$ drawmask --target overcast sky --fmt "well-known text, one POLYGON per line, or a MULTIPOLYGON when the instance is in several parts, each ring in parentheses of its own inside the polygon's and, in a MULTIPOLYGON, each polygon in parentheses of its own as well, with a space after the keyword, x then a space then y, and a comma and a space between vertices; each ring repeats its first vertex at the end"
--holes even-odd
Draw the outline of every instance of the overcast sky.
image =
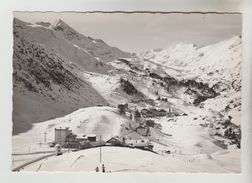
POLYGON ((57 19, 61 19, 82 34, 96 38, 102 39, 111 46, 115 46, 123 50, 131 52, 140 52, 157 48, 166 48, 172 45, 180 42, 191 43, 199 45, 205 45, 215 43, 229 38, 236 35, 241 35, 242 29, 242 18, 241 14, 181 14, 177 13, 169 14, 134 13, 132 14, 116 13, 112 14, 106 13, 58 13, 48 12, 44 13, 38 12, 31 13, 15 12, 14 16, 24 21, 34 23, 38 21, 44 21, 53 23, 57 19))

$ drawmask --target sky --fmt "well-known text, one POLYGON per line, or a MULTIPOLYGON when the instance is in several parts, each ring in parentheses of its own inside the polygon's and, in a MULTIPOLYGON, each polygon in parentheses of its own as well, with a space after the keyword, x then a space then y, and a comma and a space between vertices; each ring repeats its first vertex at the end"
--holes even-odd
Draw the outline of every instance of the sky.
POLYGON ((124 13, 83 13, 63 12, 59 13, 53 12, 15 12, 13 16, 27 22, 34 23, 39 21, 43 21, 52 23, 59 19, 61 19, 76 30, 86 36, 90 36, 97 39, 102 39, 108 44, 119 48, 125 51, 139 53, 141 52, 158 48, 168 48, 168 47, 178 43, 190 43, 200 45, 198 46, 213 44, 230 38, 237 35, 241 35, 242 29, 242 14, 202 14, 198 13, 190 14, 176 13, 162 14, 158 13, 154 14, 148 13, 132 13, 128 14, 124 13))

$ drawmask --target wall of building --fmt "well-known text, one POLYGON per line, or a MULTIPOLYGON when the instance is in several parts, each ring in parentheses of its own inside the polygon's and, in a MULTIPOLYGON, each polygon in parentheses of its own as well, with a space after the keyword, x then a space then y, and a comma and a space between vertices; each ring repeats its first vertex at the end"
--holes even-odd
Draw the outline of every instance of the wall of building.
POLYGON ((55 144, 61 144, 59 145, 64 146, 66 142, 65 142, 67 137, 70 133, 70 130, 67 128, 63 129, 65 128, 58 128, 60 129, 55 129, 55 144))

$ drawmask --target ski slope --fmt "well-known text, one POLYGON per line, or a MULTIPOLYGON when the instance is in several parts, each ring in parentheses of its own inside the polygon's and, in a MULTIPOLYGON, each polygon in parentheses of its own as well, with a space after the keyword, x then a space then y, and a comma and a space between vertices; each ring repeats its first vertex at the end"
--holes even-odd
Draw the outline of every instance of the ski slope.
POLYGON ((137 149, 118 147, 102 147, 101 151, 102 153, 102 163, 99 162, 100 158, 99 154, 100 152, 100 148, 95 148, 83 150, 76 152, 66 153, 60 156, 56 156, 45 159, 25 167, 23 171, 82 171, 95 172, 95 168, 99 167, 101 172, 101 165, 104 164, 107 172, 177 172, 216 172, 220 173, 229 172, 238 172, 234 168, 239 167, 239 159, 237 159, 235 153, 227 155, 228 151, 224 151, 218 154, 214 154, 213 156, 201 155, 187 157, 179 155, 170 155, 164 156, 147 151, 137 149), (222 164, 224 161, 228 161, 228 167, 223 167, 222 164))
POLYGON ((41 146, 39 142, 44 143, 44 136, 46 132, 46 141, 50 142, 54 141, 54 129, 61 127, 69 127, 74 134, 78 134, 82 135, 87 134, 95 134, 99 137, 101 135, 103 140, 108 140, 113 136, 120 135, 121 131, 121 125, 125 124, 129 120, 119 115, 117 108, 102 106, 96 107, 83 108, 78 110, 63 117, 35 124, 33 126, 29 131, 13 136, 12 140, 13 144, 13 153, 27 153, 29 148, 29 151, 34 152, 48 149, 48 145, 41 146))

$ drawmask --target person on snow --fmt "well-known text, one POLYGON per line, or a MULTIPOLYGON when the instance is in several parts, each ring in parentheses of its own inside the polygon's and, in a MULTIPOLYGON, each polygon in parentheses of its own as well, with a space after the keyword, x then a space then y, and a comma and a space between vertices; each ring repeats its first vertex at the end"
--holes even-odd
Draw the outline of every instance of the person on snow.
POLYGON ((105 166, 106 165, 102 164, 102 172, 105 173, 105 166))

